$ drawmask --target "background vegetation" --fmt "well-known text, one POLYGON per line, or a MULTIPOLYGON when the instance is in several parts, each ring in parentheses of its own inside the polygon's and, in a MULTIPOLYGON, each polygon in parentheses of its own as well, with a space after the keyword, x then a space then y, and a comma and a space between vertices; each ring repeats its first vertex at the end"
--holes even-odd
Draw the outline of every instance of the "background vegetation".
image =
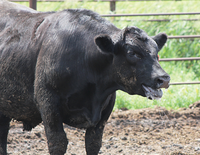
MULTIPOLYGON (((118 28, 122 28, 133 25, 138 27, 144 30, 151 36, 152 36, 160 32, 164 32, 170 36, 181 35, 200 35, 200 20, 192 21, 187 21, 183 19, 200 19, 200 15, 184 15, 182 16, 162 16, 140 17, 128 17, 106 18, 112 21, 118 28), (168 19, 168 21, 162 22, 158 22, 140 21, 143 20, 148 20, 152 19, 168 19)), ((167 90, 163 90, 164 92, 163 98, 160 100, 151 101, 145 98, 135 95, 131 96, 121 91, 117 91, 117 96, 115 108, 123 108, 134 109, 152 107, 156 105, 165 107, 168 109, 177 109, 181 107, 187 107, 194 102, 200 99, 200 85, 182 85, 180 86, 172 86, 167 90)), ((128 2, 128 1, 116 3, 116 9, 115 13, 156 13, 179 12, 199 12, 200 1, 136 1, 128 2)), ((159 54, 161 58, 191 57, 200 57, 200 39, 170 39, 162 50, 159 54)), ((172 82, 200 81, 200 61, 186 61, 184 62, 160 62, 161 66, 170 74, 172 82)), ((97 12, 100 14, 112 14, 114 13, 109 11, 109 2, 88 2, 86 1, 82 2, 68 1, 63 2, 38 2, 37 7, 38 11, 57 11, 69 8, 84 8, 92 10, 97 12)), ((28 6, 28 3, 20 3, 27 6, 28 6)))

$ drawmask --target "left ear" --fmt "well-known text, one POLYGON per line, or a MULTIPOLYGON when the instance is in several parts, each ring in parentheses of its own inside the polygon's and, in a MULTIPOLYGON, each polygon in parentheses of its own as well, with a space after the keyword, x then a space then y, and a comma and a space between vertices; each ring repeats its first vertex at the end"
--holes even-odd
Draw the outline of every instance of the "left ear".
POLYGON ((167 40, 167 35, 164 33, 160 33, 155 36, 151 38, 157 43, 159 50, 160 51, 166 42, 167 40))
POLYGON ((102 53, 110 54, 114 54, 114 44, 111 38, 109 37, 111 36, 105 35, 97 35, 99 36, 95 37, 95 43, 102 53))

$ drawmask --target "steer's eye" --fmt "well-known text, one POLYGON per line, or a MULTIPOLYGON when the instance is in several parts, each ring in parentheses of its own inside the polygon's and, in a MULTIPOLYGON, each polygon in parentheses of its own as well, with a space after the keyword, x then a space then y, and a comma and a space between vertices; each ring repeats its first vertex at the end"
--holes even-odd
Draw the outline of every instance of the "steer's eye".
POLYGON ((130 50, 126 53, 130 56, 128 57, 133 57, 139 59, 141 59, 141 56, 133 51, 130 51, 130 50))

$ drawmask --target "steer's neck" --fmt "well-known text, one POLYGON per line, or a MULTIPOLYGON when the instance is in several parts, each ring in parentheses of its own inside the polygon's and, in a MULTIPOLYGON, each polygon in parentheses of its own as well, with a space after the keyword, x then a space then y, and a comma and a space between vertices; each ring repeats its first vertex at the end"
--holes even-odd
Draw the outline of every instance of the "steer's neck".
POLYGON ((112 94, 113 93, 117 90, 119 89, 118 85, 114 82, 112 76, 113 76, 112 73, 113 72, 111 67, 109 65, 105 70, 101 72, 101 74, 95 76, 96 78, 96 82, 95 80, 96 86, 96 90, 98 94, 99 95, 100 95, 102 99, 106 99, 108 95, 112 94))

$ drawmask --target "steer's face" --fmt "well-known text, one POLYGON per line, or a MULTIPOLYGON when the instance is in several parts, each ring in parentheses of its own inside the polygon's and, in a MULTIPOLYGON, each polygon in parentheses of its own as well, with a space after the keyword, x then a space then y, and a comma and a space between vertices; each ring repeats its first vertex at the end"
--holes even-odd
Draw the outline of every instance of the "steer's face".
POLYGON ((148 36, 145 32, 135 27, 131 27, 123 30, 122 31, 119 37, 120 39, 115 43, 113 43, 109 36, 100 36, 96 38, 96 44, 102 51, 106 51, 113 54, 113 62, 111 67, 113 72, 112 74, 114 82, 116 82, 120 89, 130 94, 136 94, 153 99, 162 98, 162 92, 160 88, 168 88, 170 79, 169 75, 163 70, 158 62, 158 53, 165 43, 168 37, 164 34, 159 34, 152 38, 148 36))

